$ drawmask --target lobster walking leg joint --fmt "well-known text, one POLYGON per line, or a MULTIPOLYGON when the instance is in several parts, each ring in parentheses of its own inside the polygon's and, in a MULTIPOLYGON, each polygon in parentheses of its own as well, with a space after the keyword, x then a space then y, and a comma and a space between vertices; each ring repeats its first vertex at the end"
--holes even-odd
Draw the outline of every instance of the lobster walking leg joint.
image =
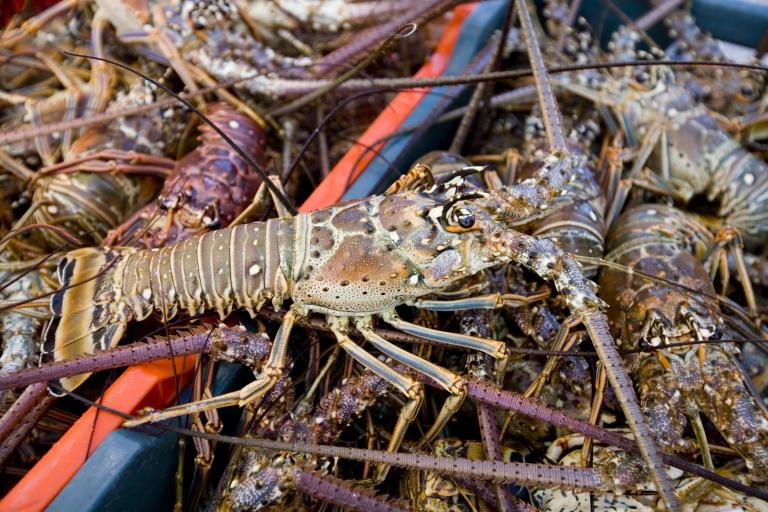
MULTIPOLYGON (((424 392, 423 385, 410 377, 402 375, 386 364, 363 349, 349 338, 347 331, 349 319, 345 317, 331 317, 328 322, 340 346, 355 360, 391 384, 406 396, 408 401, 402 408, 388 445, 387 451, 395 452, 399 449, 408 427, 414 421, 424 399, 424 392)), ((403 359, 406 364, 415 363, 416 357, 411 354, 409 359, 406 352, 378 337, 370 328, 370 318, 365 318, 357 321, 358 325, 365 337, 386 354, 396 359, 403 359)), ((389 468, 385 465, 379 465, 375 473, 374 481, 379 482, 385 478, 389 468)), ((424 360, 423 363, 432 366, 424 360)))
POLYGON ((502 377, 509 361, 509 353, 504 343, 500 341, 441 331, 406 322, 398 317, 395 311, 389 311, 382 314, 382 318, 392 326, 407 333, 448 345, 452 345, 471 350, 476 350, 492 356, 496 361, 495 367, 498 378, 502 377))

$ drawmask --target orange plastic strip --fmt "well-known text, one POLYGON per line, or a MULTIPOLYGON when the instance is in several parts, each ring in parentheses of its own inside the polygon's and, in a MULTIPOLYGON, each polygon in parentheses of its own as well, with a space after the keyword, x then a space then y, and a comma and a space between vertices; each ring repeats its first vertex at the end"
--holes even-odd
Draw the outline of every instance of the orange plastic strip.
MULTIPOLYGON (((77 472, 85 461, 111 432, 118 428, 124 419, 111 413, 91 407, 72 426, 65 434, 0 502, 0 511, 26 512, 41 511, 47 507, 77 472)), ((163 408, 173 401, 176 395, 176 385, 174 381, 174 371, 170 360, 160 360, 130 367, 112 384, 104 394, 101 403, 111 408, 132 413, 144 407, 163 408)), ((195 366, 196 355, 175 358, 176 372, 180 379, 180 386, 186 385, 192 377, 195 366)))
MULTIPOLYGON (((382 112, 313 192, 299 209, 302 213, 330 206, 338 202, 349 187, 375 156, 375 151, 370 150, 371 146, 385 144, 382 140, 397 130, 415 108, 429 89, 423 88, 399 93, 382 112)), ((475 8, 477 3, 459 5, 454 10, 453 15, 444 32, 433 55, 413 77, 423 78, 440 76, 446 69, 465 20, 475 8)))

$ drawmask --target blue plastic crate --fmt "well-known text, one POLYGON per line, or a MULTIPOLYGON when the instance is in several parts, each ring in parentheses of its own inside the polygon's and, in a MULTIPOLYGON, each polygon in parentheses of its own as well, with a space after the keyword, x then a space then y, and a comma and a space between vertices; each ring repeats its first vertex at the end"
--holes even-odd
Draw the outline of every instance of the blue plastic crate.
MULTIPOLYGON (((121 429, 111 432, 46 510, 52 512, 62 512, 77 511, 81 512, 114 511, 167 511, 172 509, 175 496, 174 480, 178 459, 178 435, 171 432, 157 433, 157 429, 149 427, 143 430, 131 430, 121 429)), ((212 391, 215 396, 241 388, 253 378, 252 372, 242 364, 218 363, 212 391)), ((189 401, 190 391, 188 387, 182 395, 182 402, 189 401)))

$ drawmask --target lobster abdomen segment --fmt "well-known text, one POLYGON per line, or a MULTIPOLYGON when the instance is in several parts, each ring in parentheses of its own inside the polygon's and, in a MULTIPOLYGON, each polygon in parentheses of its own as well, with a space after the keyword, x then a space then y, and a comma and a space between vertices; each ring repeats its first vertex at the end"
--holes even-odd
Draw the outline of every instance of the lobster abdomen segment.
MULTIPOLYGON (((44 359, 64 360, 115 346, 123 335, 127 322, 144 319, 156 311, 165 320, 171 319, 184 309, 190 316, 208 310, 216 310, 222 318, 236 308, 243 308, 251 312, 258 309, 268 298, 279 304, 288 295, 288 281, 283 271, 291 266, 281 264, 280 228, 290 228, 290 221, 271 220, 242 225, 210 232, 205 235, 159 249, 148 250, 87 248, 70 252, 59 265, 59 277, 62 288, 54 296, 51 303, 53 318, 47 330, 44 345, 44 359)), ((62 380, 61 384, 68 390, 75 389, 88 375, 62 380)))

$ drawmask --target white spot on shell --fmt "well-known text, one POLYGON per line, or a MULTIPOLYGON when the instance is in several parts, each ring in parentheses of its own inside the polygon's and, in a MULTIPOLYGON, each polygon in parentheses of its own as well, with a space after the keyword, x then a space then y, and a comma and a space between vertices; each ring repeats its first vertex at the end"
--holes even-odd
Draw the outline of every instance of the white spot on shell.
POLYGON ((249 275, 254 276, 258 274, 261 270, 260 266, 256 264, 253 264, 249 269, 249 275))
POLYGON ((239 122, 238 122, 235 120, 230 120, 228 124, 229 127, 234 130, 238 129, 240 126, 239 122))
POLYGON ((147 288, 142 291, 142 297, 147 300, 149 300, 151 297, 152 296, 151 289, 147 288))
POLYGON ((755 177, 752 173, 748 173, 744 175, 743 180, 746 185, 751 185, 755 182, 755 177))

